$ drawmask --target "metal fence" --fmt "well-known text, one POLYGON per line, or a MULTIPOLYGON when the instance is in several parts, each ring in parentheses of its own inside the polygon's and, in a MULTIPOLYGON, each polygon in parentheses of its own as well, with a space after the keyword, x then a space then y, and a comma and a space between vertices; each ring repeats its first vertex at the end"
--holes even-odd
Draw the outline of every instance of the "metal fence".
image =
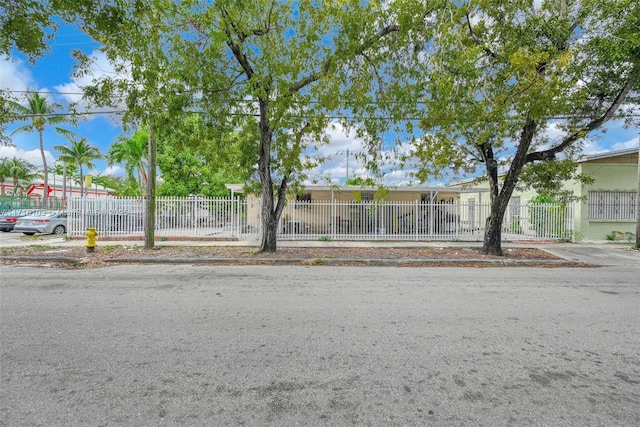
MULTIPOLYGON (((293 202, 287 206, 282 216, 279 237, 285 239, 376 240, 482 240, 485 228, 485 220, 489 216, 490 204, 467 203, 374 202, 366 203, 342 202, 293 202)), ((571 240, 573 236, 573 206, 556 204, 527 204, 509 206, 502 225, 502 236, 504 240, 529 240, 533 239, 556 240, 571 240)))
MULTIPOLYGON (((278 226, 278 238, 285 240, 482 240, 490 206, 483 203, 356 202, 322 201, 289 202, 286 206, 278 226)), ((156 198, 155 238, 229 238, 243 240, 259 239, 260 225, 260 207, 257 202, 238 199, 190 197, 186 198, 156 198)), ((72 237, 82 236, 88 227, 95 227, 101 237, 130 237, 143 236, 145 203, 144 198, 109 198, 87 199, 72 198, 68 200, 69 219, 68 233, 72 237)), ((572 204, 512 204, 505 215, 502 231, 503 240, 573 240, 574 209, 572 204)))
MULTIPOLYGON (((42 198, 36 198, 23 195, 0 195, 0 213, 15 209, 44 209, 42 198)), ((49 197, 48 200, 48 209, 54 210, 63 209, 65 206, 65 200, 61 198, 49 197)))

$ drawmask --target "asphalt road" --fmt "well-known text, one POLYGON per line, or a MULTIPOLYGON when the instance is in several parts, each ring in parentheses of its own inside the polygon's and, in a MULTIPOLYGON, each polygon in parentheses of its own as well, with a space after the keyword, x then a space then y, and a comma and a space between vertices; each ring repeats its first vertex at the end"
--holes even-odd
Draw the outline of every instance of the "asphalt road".
POLYGON ((209 267, 152 265, 83 270, 49 269, 35 266, 2 266, 0 270, 0 346, 1 356, 0 425, 7 426, 304 425, 440 425, 499 426, 510 425, 640 426, 640 267, 547 269, 511 268, 209 267))

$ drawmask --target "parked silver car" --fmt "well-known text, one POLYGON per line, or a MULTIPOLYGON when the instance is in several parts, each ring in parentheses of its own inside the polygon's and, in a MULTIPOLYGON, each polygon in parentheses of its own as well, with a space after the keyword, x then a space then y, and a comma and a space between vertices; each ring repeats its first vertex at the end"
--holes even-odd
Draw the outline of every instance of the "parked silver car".
POLYGON ((15 231, 20 232, 26 235, 34 235, 35 233, 50 234, 56 234, 60 235, 66 233, 67 227, 67 211, 39 211, 35 214, 23 217, 19 219, 14 228, 15 231))
POLYGON ((20 218, 25 216, 30 215, 36 211, 33 209, 15 209, 0 213, 0 231, 5 232, 9 232, 14 229, 17 222, 20 218))

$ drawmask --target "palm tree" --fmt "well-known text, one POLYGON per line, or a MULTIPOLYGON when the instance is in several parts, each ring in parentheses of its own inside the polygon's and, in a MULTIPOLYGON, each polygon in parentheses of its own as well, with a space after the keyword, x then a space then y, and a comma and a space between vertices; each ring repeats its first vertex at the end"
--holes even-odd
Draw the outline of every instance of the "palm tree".
POLYGON ((79 168, 81 193, 84 196, 84 185, 83 166, 87 166, 87 170, 92 170, 96 167, 91 161, 99 159, 102 157, 98 148, 88 143, 85 137, 79 139, 71 135, 69 139, 71 146, 62 145, 54 146, 54 148, 60 152, 59 158, 68 164, 75 165, 79 168))
POLYGON ((0 160, 0 176, 2 183, 7 178, 11 178, 13 182, 13 192, 15 196, 20 181, 31 181, 38 175, 36 166, 25 160, 14 157, 13 159, 4 158, 0 160))
POLYGON ((107 160, 110 166, 117 163, 123 163, 129 180, 132 184, 136 182, 142 194, 146 186, 147 178, 148 136, 146 130, 137 130, 130 138, 120 137, 117 142, 112 145, 107 154, 107 160))
POLYGON ((6 179, 9 175, 8 169, 9 159, 5 157, 0 159, 0 190, 6 179))
POLYGON ((15 115, 23 116, 24 120, 29 120, 29 123, 14 130, 11 135, 18 133, 27 133, 37 131, 39 135, 39 143, 43 166, 44 183, 43 202, 43 208, 48 208, 48 171, 43 140, 43 132, 47 126, 53 126, 56 131, 65 136, 73 135, 71 131, 55 126, 59 124, 74 123, 74 120, 62 115, 56 115, 56 111, 63 107, 59 104, 48 101, 37 93, 28 93, 26 97, 28 106, 24 106, 14 101, 9 101, 9 104, 15 115))

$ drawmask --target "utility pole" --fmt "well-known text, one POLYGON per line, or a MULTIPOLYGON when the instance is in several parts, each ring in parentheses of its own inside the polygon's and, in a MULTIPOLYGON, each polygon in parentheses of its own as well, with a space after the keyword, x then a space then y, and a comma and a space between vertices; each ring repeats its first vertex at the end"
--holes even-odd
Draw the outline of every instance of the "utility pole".
POLYGON ((640 131, 638 137, 638 188, 636 196, 636 220, 635 247, 640 250, 640 131))
MULTIPOLYGON (((349 180, 349 160, 350 154, 354 154, 355 153, 348 149, 344 150, 338 150, 335 154, 340 155, 346 154, 346 177, 345 182, 349 180)), ((354 152, 357 153, 360 151, 358 151, 354 152)))

